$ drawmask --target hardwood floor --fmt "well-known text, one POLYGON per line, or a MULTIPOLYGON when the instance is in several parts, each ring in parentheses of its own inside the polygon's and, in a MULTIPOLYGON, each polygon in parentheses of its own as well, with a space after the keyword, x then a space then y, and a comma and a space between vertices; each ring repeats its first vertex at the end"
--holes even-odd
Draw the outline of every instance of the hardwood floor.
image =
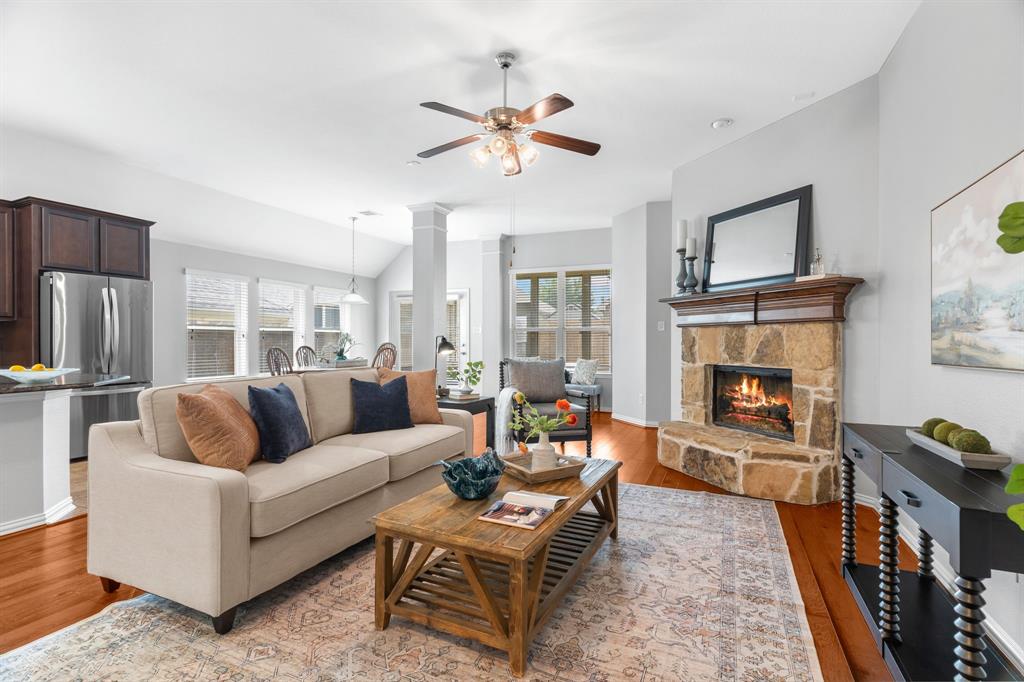
MULTIPOLYGON (((61 523, 0 538, 0 652, 7 651, 90 616, 111 603, 142 594, 128 585, 111 594, 104 593, 97 578, 86 573, 86 545, 87 517, 80 516, 61 523)), ((840 511, 838 503, 810 507, 780 503, 776 504, 826 681, 891 679, 874 645, 873 639, 839 573, 840 511)), ((645 429, 611 420, 606 412, 595 417, 594 456, 621 459, 620 477, 623 482, 720 493, 725 491, 660 465, 656 459, 657 441, 656 429, 645 429)), ((857 521, 858 554, 862 562, 878 561, 878 518, 874 512, 859 506, 857 521)), ((476 415, 476 450, 484 449, 484 415, 476 415)), ((911 550, 901 545, 902 566, 910 571, 916 568, 911 550)), ((584 454, 583 443, 568 443, 567 454, 584 454)))

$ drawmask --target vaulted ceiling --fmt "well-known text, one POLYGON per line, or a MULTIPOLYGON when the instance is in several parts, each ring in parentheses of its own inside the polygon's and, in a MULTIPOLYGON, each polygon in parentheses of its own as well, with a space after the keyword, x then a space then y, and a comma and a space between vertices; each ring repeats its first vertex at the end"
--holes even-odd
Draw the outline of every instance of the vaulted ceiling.
MULTIPOLYGON (((608 226, 611 216, 644 201, 668 198, 672 169, 877 72, 918 3, 882 1, 634 2, 323 2, 3 2, 1 94, 2 123, 104 152, 138 166, 343 226, 355 211, 372 209, 384 215, 361 222, 360 229, 399 243, 412 242, 406 205, 434 201, 455 207, 449 221, 451 240, 509 233, 509 206, 514 192, 518 234, 608 226), (504 178, 495 167, 476 169, 463 148, 411 166, 417 152, 476 131, 473 123, 420 108, 418 102, 434 100, 479 113, 501 102, 501 78, 492 55, 505 48, 520 55, 510 75, 509 103, 520 108, 556 91, 576 104, 535 127, 596 141, 603 149, 592 158, 542 146, 539 162, 515 179, 504 178), (736 119, 730 128, 714 130, 708 124, 721 116, 736 119)), ((314 260, 316 246, 298 243, 288 260, 314 260)))

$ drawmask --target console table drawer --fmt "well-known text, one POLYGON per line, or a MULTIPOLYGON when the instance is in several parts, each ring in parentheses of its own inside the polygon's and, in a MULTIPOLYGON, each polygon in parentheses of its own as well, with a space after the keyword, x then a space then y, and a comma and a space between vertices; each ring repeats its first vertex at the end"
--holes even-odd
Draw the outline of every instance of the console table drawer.
POLYGON ((877 485, 881 484, 882 453, 855 434, 852 430, 844 427, 843 440, 843 454, 848 458, 877 485))
POLYGON ((905 513, 912 518, 951 554, 958 554, 958 549, 959 508, 951 501, 937 492, 901 467, 887 466, 883 483, 883 492, 905 513))

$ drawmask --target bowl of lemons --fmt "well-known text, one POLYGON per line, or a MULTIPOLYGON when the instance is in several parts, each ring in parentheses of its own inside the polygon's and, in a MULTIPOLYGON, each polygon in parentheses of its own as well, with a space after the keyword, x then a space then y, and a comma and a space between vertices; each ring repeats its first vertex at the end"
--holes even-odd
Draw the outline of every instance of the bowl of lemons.
POLYGON ((27 367, 19 364, 11 365, 7 370, 0 370, 0 376, 11 379, 20 383, 35 383, 48 382, 65 375, 80 371, 76 368, 50 368, 40 363, 38 363, 27 367))

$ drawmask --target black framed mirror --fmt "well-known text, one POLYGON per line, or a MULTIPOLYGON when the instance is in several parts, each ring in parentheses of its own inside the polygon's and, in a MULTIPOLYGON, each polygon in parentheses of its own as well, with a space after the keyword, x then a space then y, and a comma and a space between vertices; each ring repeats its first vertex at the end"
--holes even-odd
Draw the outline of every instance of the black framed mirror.
POLYGON ((707 221, 702 292, 713 292, 762 285, 790 282, 808 272, 812 185, 802 187, 711 216, 707 221))

